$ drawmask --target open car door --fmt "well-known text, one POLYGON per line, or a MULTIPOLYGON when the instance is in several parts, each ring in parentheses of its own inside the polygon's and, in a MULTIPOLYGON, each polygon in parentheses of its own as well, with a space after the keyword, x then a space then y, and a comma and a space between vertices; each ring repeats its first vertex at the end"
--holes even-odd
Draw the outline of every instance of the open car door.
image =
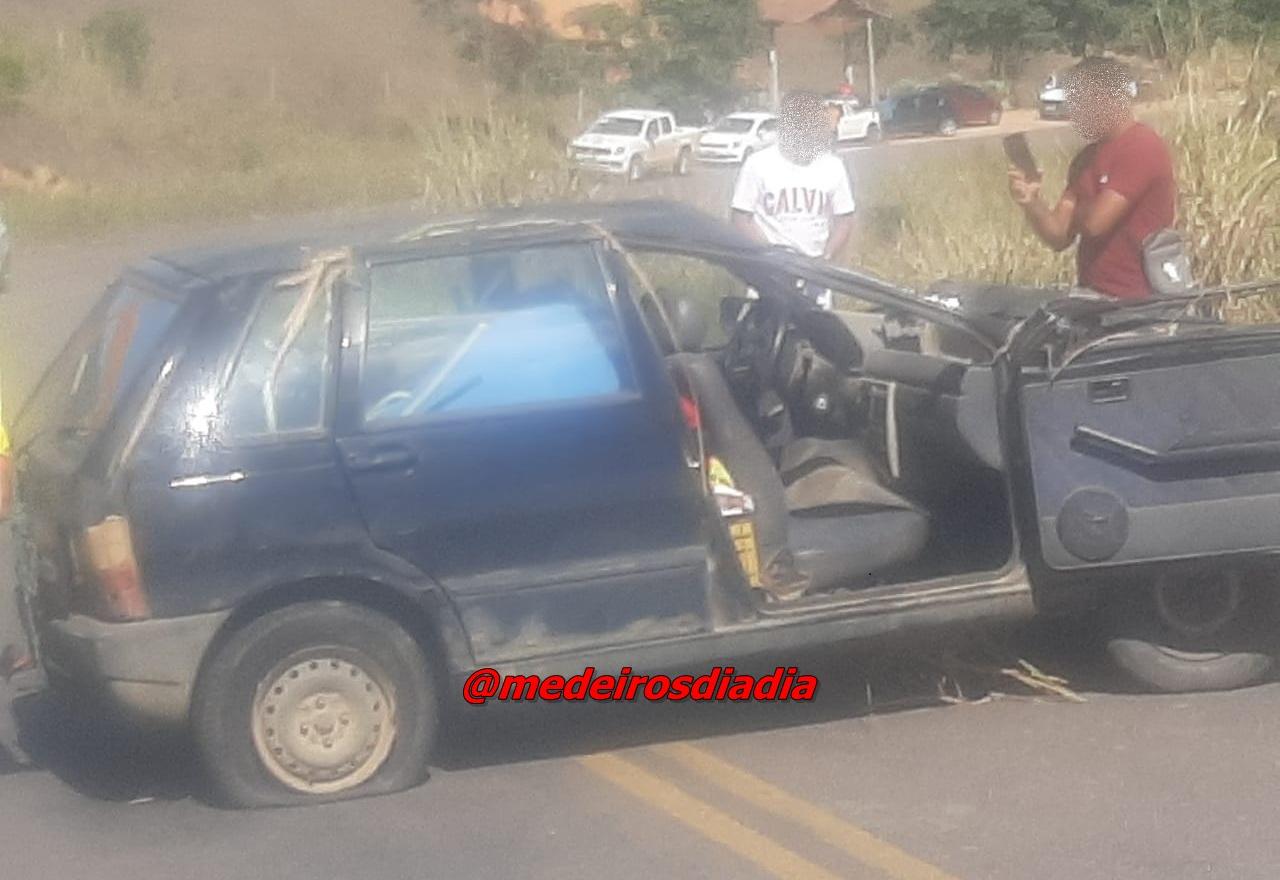
POLYGON ((1214 323, 1130 322, 1124 330, 1080 334, 1073 319, 1051 318, 1028 321, 1019 339, 1009 346, 1020 367, 1018 397, 1042 555, 1048 566, 1060 570, 1280 549, 1280 327, 1236 327, 1214 323))

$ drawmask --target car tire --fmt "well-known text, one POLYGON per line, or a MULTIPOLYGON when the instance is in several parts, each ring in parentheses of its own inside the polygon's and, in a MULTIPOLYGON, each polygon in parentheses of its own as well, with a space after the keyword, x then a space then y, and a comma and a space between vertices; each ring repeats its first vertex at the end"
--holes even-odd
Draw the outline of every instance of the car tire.
POLYGON ((1002 111, 1000 108, 996 108, 990 113, 987 121, 989 125, 994 126, 999 125, 1002 119, 1002 111))
POLYGON ((945 137, 950 137, 955 135, 958 130, 958 125, 955 119, 949 117, 942 120, 938 126, 938 134, 945 137))
POLYGON ((627 166, 626 178, 628 183, 638 183, 643 179, 645 171, 643 160, 638 156, 633 156, 627 166))
POLYGON ((875 144, 881 142, 883 138, 883 134, 880 126, 873 124, 868 127, 865 138, 865 141, 870 144, 875 144))
POLYGON ((400 791, 423 782, 439 722, 439 711, 423 651, 410 635, 388 616, 361 606, 335 601, 319 601, 294 605, 263 615, 232 634, 215 652, 200 676, 191 713, 191 730, 216 799, 232 807, 260 807, 310 804, 400 791))
POLYGON ((685 147, 679 152, 673 169, 676 176, 684 177, 688 175, 690 170, 691 156, 691 151, 685 147))
POLYGON ((1109 631, 1106 650, 1114 663, 1133 680, 1148 689, 1168 693, 1229 690, 1250 686, 1265 680, 1275 666, 1275 597, 1257 584, 1249 584, 1243 574, 1234 570, 1207 571, 1160 577, 1150 588, 1127 591, 1108 605, 1109 631), (1197 603, 1207 612, 1199 622, 1191 622, 1189 614, 1170 611, 1170 590, 1201 597, 1197 603))

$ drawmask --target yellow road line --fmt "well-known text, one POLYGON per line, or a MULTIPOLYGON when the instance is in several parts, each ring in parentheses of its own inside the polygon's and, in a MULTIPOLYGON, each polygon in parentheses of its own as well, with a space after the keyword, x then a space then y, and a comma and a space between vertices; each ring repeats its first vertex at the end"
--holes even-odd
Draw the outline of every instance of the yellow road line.
POLYGON ((804 826, 822 840, 896 880, 957 880, 950 875, 877 838, 869 832, 759 778, 735 765, 694 746, 684 743, 673 743, 653 747, 655 751, 668 757, 739 798, 760 808, 804 826))
POLYGON ((760 867, 774 876, 791 880, 839 880, 838 876, 809 861, 760 833, 742 824, 731 816, 688 794, 673 784, 613 754, 597 754, 578 758, 578 762, 592 772, 760 867))

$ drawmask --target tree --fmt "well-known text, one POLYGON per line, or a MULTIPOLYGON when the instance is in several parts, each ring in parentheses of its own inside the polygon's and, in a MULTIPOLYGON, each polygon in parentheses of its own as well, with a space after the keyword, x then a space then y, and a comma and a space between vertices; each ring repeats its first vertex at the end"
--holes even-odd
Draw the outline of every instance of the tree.
POLYGON ((764 29, 758 17, 756 0, 642 0, 639 11, 640 20, 635 43, 628 48, 627 59, 635 87, 672 106, 694 101, 722 108, 731 104, 738 94, 737 73, 741 61, 764 48, 764 29))
POLYGON ((1015 74, 1028 53, 1048 49, 1057 43, 1054 17, 1039 0, 933 0, 920 14, 920 20, 937 54, 948 58, 957 48, 990 56, 992 76, 1002 78, 1015 74))
POLYGON ((152 43, 147 20, 141 11, 130 9, 109 9, 95 16, 84 26, 82 33, 91 59, 105 66, 121 84, 135 91, 141 88, 152 43))

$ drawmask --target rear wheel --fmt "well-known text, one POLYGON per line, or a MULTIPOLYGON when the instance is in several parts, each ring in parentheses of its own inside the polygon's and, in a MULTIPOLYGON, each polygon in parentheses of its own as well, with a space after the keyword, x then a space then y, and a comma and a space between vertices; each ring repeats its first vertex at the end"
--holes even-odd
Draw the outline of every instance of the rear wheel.
POLYGON ((1175 692, 1236 689, 1261 682, 1274 667, 1274 624, 1276 620, 1274 596, 1260 584, 1249 582, 1240 570, 1198 570, 1161 576, 1150 588, 1120 597, 1110 608, 1112 624, 1107 646, 1113 661, 1136 681, 1156 691, 1175 692))
POLYGON ((958 130, 958 124, 953 118, 945 118, 939 123, 938 130, 938 134, 949 137, 955 135, 958 130))
POLYGON ((232 635, 213 657, 202 676, 192 708, 192 730, 208 775, 221 799, 233 805, 251 807, 302 804, 396 791, 415 785, 425 777, 426 759, 438 725, 438 713, 424 655, 412 637, 389 617, 362 607, 338 602, 311 602, 268 613, 232 635))
POLYGON ((687 176, 690 170, 691 158, 691 151, 687 148, 683 148, 678 155, 674 167, 674 173, 678 176, 687 176))

